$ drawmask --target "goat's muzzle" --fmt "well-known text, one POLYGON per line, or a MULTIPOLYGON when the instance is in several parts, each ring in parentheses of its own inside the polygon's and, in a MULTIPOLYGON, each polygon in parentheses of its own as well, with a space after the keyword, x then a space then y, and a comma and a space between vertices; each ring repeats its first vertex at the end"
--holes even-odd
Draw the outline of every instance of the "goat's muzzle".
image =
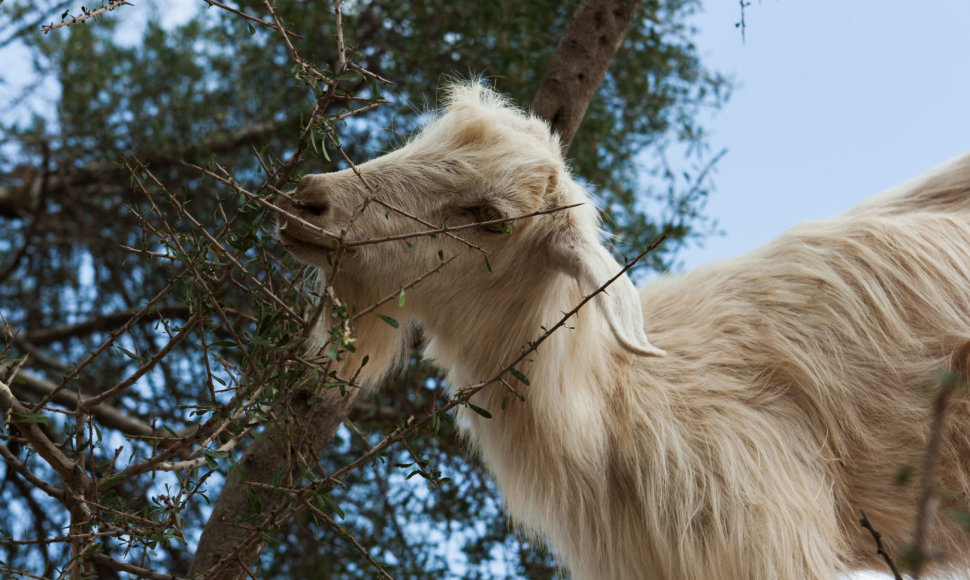
POLYGON ((296 210, 302 214, 314 217, 323 217, 330 206, 327 200, 326 190, 318 185, 314 186, 314 181, 320 181, 312 175, 306 175, 299 182, 293 196, 293 205, 296 210))

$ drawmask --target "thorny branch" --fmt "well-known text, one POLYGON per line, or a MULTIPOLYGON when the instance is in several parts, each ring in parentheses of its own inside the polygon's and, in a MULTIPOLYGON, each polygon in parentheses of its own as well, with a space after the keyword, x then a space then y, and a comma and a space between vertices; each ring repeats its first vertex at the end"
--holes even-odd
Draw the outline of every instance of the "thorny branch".
POLYGON ((42 32, 46 33, 59 28, 69 26, 76 24, 83 23, 92 18, 96 19, 105 13, 125 5, 131 6, 134 5, 125 0, 112 0, 93 10, 82 6, 82 15, 68 18, 69 14, 66 11, 62 16, 62 21, 57 24, 50 24, 42 28, 42 32))
POLYGON ((278 22, 275 24, 269 23, 259 18, 255 17, 221 2, 214 0, 203 0, 209 7, 216 7, 241 17, 245 20, 259 24, 268 28, 276 30, 284 34, 285 37, 303 38, 302 36, 284 28, 278 22))
POLYGON ((892 558, 885 548, 882 542, 881 535, 872 525, 868 519, 865 510, 860 510, 861 517, 859 522, 861 526, 870 532, 876 545, 877 553, 886 563, 893 575, 894 580, 903 580, 892 558))

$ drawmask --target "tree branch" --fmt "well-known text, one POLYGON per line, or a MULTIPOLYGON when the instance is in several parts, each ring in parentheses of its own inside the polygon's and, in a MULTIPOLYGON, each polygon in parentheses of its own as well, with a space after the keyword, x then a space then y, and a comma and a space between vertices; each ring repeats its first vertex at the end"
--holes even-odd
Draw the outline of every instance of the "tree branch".
MULTIPOLYGON (((173 148, 133 153, 143 164, 158 172, 160 167, 181 164, 183 159, 233 151, 245 146, 259 144, 274 132, 287 125, 286 121, 264 121, 229 132, 215 132, 193 143, 173 148)), ((119 192, 127 192, 131 190, 130 183, 131 173, 127 168, 114 162, 94 162, 82 167, 52 168, 45 184, 46 195, 54 199, 63 199, 62 191, 92 185, 117 187, 119 192)), ((38 195, 41 183, 36 171, 22 167, 17 171, 24 173, 21 186, 0 187, 0 217, 15 219, 29 215, 32 200, 38 195)))
MULTIPOLYGON (((52 400, 55 403, 74 410, 81 402, 79 395, 75 392, 64 390, 56 391, 56 385, 26 371, 21 371, 15 380, 10 381, 10 389, 20 395, 27 392, 43 398, 55 392, 52 400)), ((87 411, 103 425, 120 431, 128 435, 139 437, 168 436, 167 432, 160 433, 144 422, 131 417, 111 406, 106 404, 100 404, 90 407, 87 411)), ((0 377, 6 374, 12 369, 10 365, 0 364, 0 377)))
POLYGON ((97 18, 108 11, 112 11, 119 7, 126 5, 132 6, 133 4, 124 0, 112 0, 96 9, 92 10, 82 7, 82 15, 65 19, 62 18, 62 22, 58 24, 51 24, 42 28, 42 32, 47 33, 53 30, 79 23, 83 23, 92 18, 97 18))
MULTIPOLYGON (((30 413, 13 394, 7 382, 0 380, 0 410, 9 415, 8 421, 19 431, 29 444, 63 479, 73 491, 84 493, 91 485, 91 481, 83 471, 78 468, 77 464, 61 451, 42 430, 37 423, 46 422, 46 418, 30 413)), ((7 381, 12 382, 18 373, 20 368, 14 367, 14 375, 7 381)))
MULTIPOLYGON (((114 329, 140 312, 141 308, 133 308, 95 317, 83 322, 52 328, 41 329, 27 332, 26 339, 35 346, 41 346, 66 339, 114 329)), ((153 321, 168 318, 181 318, 188 317, 192 312, 188 305, 176 303, 156 305, 141 317, 140 321, 153 321)))
POLYGON ((554 132, 559 135, 562 151, 566 153, 596 91, 604 79, 610 64, 636 14, 638 0, 582 0, 558 44, 532 104, 533 112, 549 122, 554 132))
POLYGON ((337 429, 352 408, 360 390, 350 389, 345 397, 315 405, 306 402, 304 394, 297 393, 277 409, 280 419, 271 422, 268 429, 251 444, 238 463, 238 469, 232 469, 202 535, 188 575, 210 579, 226 580, 245 577, 261 551, 260 523, 275 520, 276 513, 290 500, 287 493, 276 490, 268 490, 254 484, 262 484, 277 487, 290 487, 300 472, 296 458, 299 454, 316 458, 333 442, 337 429), (252 494, 259 498, 260 513, 253 514, 252 494), (306 433, 302 440, 293 440, 293 433, 306 433), (246 528, 240 525, 245 520, 246 528))

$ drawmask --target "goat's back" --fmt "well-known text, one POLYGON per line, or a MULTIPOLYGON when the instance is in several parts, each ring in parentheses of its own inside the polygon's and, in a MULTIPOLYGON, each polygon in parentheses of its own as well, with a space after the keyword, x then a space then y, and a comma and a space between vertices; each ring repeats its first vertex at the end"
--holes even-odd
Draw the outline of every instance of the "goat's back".
MULTIPOLYGON (((736 401, 737 414, 722 410, 720 420, 730 426, 713 433, 709 425, 694 426, 704 440, 728 437, 750 438, 751 412, 772 430, 759 442, 756 436, 748 446, 762 446, 764 469, 778 469, 775 480, 786 483, 791 474, 780 473, 786 455, 815 458, 803 484, 827 491, 816 499, 819 509, 837 520, 837 536, 812 539, 814 551, 821 540, 846 567, 876 565, 872 537, 857 524, 862 509, 892 547, 910 544, 917 513, 917 497, 928 435, 931 429, 931 407, 940 389, 940 375, 953 371, 966 374, 970 347, 970 156, 965 156, 901 187, 878 196, 839 218, 797 227, 764 248, 746 256, 651 284, 642 293, 648 335, 671 356, 645 362, 651 376, 674 385, 672 409, 699 408, 698 399, 736 401), (788 441, 788 450, 772 442, 788 441)), ((960 388, 949 405, 938 470, 939 510, 934 510, 931 543, 957 565, 966 564, 970 536, 945 515, 945 509, 970 510, 970 400, 960 388)), ((740 489, 757 483, 750 473, 722 468, 719 478, 726 472, 741 480, 730 483, 740 489)), ((819 529, 807 533, 832 535, 819 529)))

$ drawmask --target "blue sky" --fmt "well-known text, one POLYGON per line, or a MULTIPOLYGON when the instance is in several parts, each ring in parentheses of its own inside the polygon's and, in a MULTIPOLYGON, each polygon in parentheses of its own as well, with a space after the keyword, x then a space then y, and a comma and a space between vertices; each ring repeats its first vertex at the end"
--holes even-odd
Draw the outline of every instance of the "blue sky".
POLYGON ((685 269, 745 253, 760 246, 797 223, 837 215, 866 198, 970 150, 970 0, 936 0, 920 3, 896 0, 753 0, 745 12, 746 42, 734 26, 741 14, 737 0, 709 0, 693 23, 699 28, 697 43, 706 65, 731 75, 738 85, 730 102, 707 122, 714 149, 728 148, 714 176, 716 185, 708 204, 708 214, 716 219, 725 236, 707 238, 701 248, 689 248, 681 256, 685 269))

